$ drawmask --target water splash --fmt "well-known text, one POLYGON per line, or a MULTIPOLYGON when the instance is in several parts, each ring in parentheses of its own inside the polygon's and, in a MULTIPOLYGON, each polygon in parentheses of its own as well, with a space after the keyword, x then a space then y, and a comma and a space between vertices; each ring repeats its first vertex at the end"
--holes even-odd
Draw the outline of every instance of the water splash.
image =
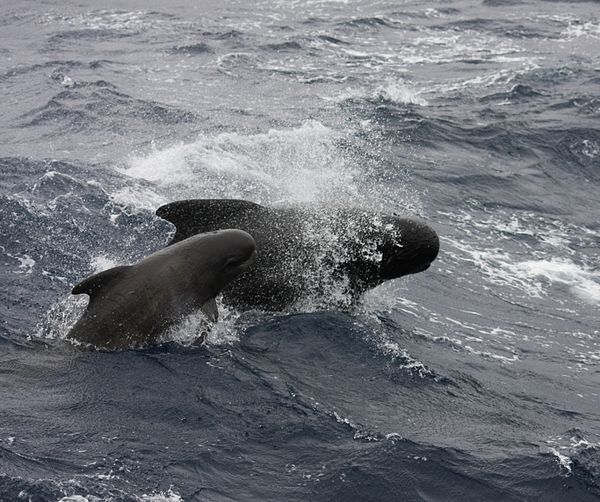
MULTIPOLYGON (((214 136, 203 136, 193 143, 176 145, 159 151, 155 151, 144 157, 132 158, 128 166, 120 170, 126 175, 152 182, 155 192, 171 200, 187 198, 242 198, 265 204, 323 202, 332 198, 350 201, 357 197, 358 189, 355 179, 357 172, 351 157, 338 143, 342 138, 340 134, 316 121, 307 121, 300 128, 285 130, 271 130, 266 133, 247 135, 235 133, 225 133, 214 136)), ((146 206, 147 200, 141 199, 139 203, 146 206)))

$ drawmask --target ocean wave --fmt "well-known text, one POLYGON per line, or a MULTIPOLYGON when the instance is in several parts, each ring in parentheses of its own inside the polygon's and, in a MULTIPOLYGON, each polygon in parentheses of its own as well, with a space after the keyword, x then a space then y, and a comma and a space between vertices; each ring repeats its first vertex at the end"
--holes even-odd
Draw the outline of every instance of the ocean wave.
POLYGON ((201 35, 217 40, 232 40, 236 41, 242 39, 244 36, 244 32, 240 31, 236 29, 229 29, 224 31, 203 31, 201 35))
POLYGON ((559 38, 552 30, 539 25, 534 27, 525 25, 517 21, 505 19, 476 18, 470 19, 454 21, 447 23, 436 25, 435 29, 444 30, 442 31, 451 30, 462 32, 476 32, 493 33, 499 36, 516 39, 545 39, 559 38))
POLYGON ((579 114, 591 116, 600 116, 600 99, 594 96, 576 96, 578 97, 573 97, 561 102, 552 105, 548 108, 555 110, 575 109, 579 114))
POLYGON ((219 70, 224 73, 230 75, 236 75, 241 69, 257 67, 260 61, 258 57, 249 52, 235 51, 237 52, 231 52, 221 55, 217 59, 216 64, 219 70))
POLYGON ((415 10, 407 11, 409 10, 395 11, 389 14, 395 18, 404 18, 408 17, 428 19, 434 19, 449 16, 454 16, 460 14, 461 10, 453 7, 428 7, 424 9, 415 10))
POLYGON ((339 22, 338 25, 343 27, 358 28, 371 28, 388 27, 392 27, 395 25, 391 21, 383 17, 379 16, 374 16, 370 17, 359 17, 344 21, 339 22))
POLYGON ((564 495, 565 483, 576 500, 593 500, 598 489, 591 484, 572 479, 566 480, 556 472, 549 460, 531 455, 516 455, 512 457, 497 457, 492 460, 469 455, 462 451, 448 448, 437 448, 412 442, 408 440, 398 440, 382 443, 373 443, 370 448, 363 448, 362 452, 328 463, 326 467, 316 480, 313 491, 315 500, 343 500, 356 497, 362 500, 390 500, 389 493, 402 493, 407 500, 445 500, 449 498, 459 500, 516 500, 529 498, 529 494, 538 492, 551 493, 549 500, 558 501, 564 495), (528 468, 529 475, 526 481, 514 484, 508 480, 508 472, 520 471, 528 468), (411 473, 408 477, 398 476, 398 472, 411 473), (480 473, 474 469, 475 464, 479 466, 480 473))
POLYGON ((479 99, 481 102, 486 103, 493 101, 504 101, 508 102, 523 101, 529 102, 533 99, 545 96, 544 94, 537 91, 529 86, 518 84, 512 87, 509 92, 503 92, 485 96, 479 99))
POLYGON ((116 29, 89 28, 91 29, 73 29, 56 33, 48 38, 47 41, 48 46, 54 49, 62 43, 68 43, 74 41, 92 41, 96 42, 106 40, 112 40, 132 35, 116 29))
POLYGON ((600 484, 596 481, 600 476, 600 443, 597 436, 594 436, 597 441, 590 441, 580 429, 571 429, 564 434, 550 437, 543 442, 540 446, 540 450, 542 454, 554 456, 559 464, 562 475, 566 477, 573 477, 582 481, 582 484, 587 485, 593 493, 600 494, 600 484))
POLYGON ((171 48, 166 51, 170 54, 180 54, 188 56, 193 56, 205 54, 211 54, 215 52, 213 48, 209 45, 202 42, 197 42, 199 43, 184 45, 179 45, 171 48))
POLYGON ((290 40, 281 42, 268 44, 262 46, 265 50, 278 52, 283 51, 295 51, 304 49, 301 42, 297 40, 290 40))
POLYGON ((93 64, 97 66, 101 65, 101 61, 97 61, 93 63, 85 63, 80 61, 68 60, 54 60, 45 62, 27 65, 20 65, 7 70, 2 74, 0 76, 0 81, 22 76, 31 73, 52 68, 56 69, 58 67, 63 69, 82 68, 89 68, 93 64))
MULTIPOLYGON (((386 124, 388 131, 405 134, 404 139, 421 146, 429 147, 435 152, 442 143, 465 159, 471 157, 472 148, 477 149, 479 157, 516 160, 529 163, 532 167, 511 173, 502 174, 503 169, 498 165, 499 176, 519 178, 521 183, 525 182, 526 175, 533 175, 537 172, 554 179, 562 179, 566 184, 570 181, 564 178, 564 174, 595 181, 599 179, 600 171, 595 167, 600 150, 600 130, 590 127, 575 126, 564 128, 548 126, 531 127, 525 122, 493 121, 473 127, 469 127, 450 118, 434 118, 426 115, 424 110, 416 108, 409 109, 391 106, 380 106, 371 111, 377 120, 386 124)), ((516 87, 509 95, 494 95, 488 99, 493 100, 509 98, 518 101, 523 100, 530 102, 531 96, 542 98, 526 88, 516 87)), ((515 190, 512 197, 503 197, 504 200, 514 200, 521 194, 524 198, 531 197, 523 190, 515 190)), ((476 176, 489 176, 479 172, 476 176)), ((447 179, 451 179, 447 174, 441 176, 447 179)), ((528 198, 533 203, 535 198, 528 198)))
POLYGON ((404 105, 411 105, 428 106, 427 100, 422 97, 423 91, 416 88, 415 84, 399 80, 387 80, 384 84, 371 91, 361 88, 348 88, 336 97, 335 101, 339 102, 359 100, 366 100, 375 104, 382 103, 386 103, 404 105))
POLYGON ((347 45, 350 43, 334 36, 326 35, 320 34, 322 35, 318 35, 318 39, 335 45, 347 45))
POLYGON ((152 101, 136 98, 120 91, 112 84, 103 80, 90 82, 76 81, 67 75, 58 72, 53 74, 53 78, 58 79, 61 85, 68 88, 56 94, 44 105, 23 114, 20 118, 20 127, 25 128, 59 124, 71 132, 78 132, 88 130, 112 130, 119 129, 123 131, 131 127, 131 121, 140 121, 144 124, 156 124, 169 125, 194 122, 196 118, 193 113, 152 101), (121 125, 115 122, 116 116, 121 118, 121 125))

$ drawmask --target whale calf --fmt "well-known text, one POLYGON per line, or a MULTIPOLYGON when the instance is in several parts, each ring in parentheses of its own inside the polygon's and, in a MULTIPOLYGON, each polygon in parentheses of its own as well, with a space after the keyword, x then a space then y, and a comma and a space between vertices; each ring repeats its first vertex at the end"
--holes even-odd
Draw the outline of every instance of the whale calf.
POLYGON ((218 316, 215 298, 221 290, 248 268, 254 259, 256 246, 253 238, 243 230, 227 229, 193 236, 161 250, 130 266, 120 266, 101 272, 86 279, 73 288, 72 294, 89 294, 90 300, 86 310, 67 335, 70 339, 102 349, 121 349, 143 346, 154 343, 168 328, 196 310, 201 309, 212 322, 216 321, 218 316))
POLYGON ((253 309, 277 311, 288 310, 296 305, 301 307, 304 300, 321 302, 321 305, 346 307, 357 301, 364 292, 388 280, 426 270, 438 254, 439 240, 435 231, 425 223, 415 219, 356 209, 327 210, 323 208, 295 207, 267 207, 243 200, 227 199, 200 199, 176 201, 162 206, 155 212, 158 216, 174 224, 176 229, 171 245, 198 233, 224 228, 239 228, 248 232, 255 238, 257 247, 257 260, 249 272, 223 289, 223 303, 241 310, 253 309))

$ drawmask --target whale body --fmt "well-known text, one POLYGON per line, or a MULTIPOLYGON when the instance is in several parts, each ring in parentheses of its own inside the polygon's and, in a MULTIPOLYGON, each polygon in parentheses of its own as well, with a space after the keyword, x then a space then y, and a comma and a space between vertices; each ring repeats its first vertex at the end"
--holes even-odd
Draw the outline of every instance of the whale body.
POLYGON ((216 322, 218 315, 215 299, 221 290, 250 266, 255 256, 255 241, 249 234, 240 230, 226 229, 193 236, 152 254, 134 265, 115 267, 87 278, 72 289, 73 294, 88 294, 90 298, 86 310, 68 334, 68 338, 97 348, 110 349, 120 349, 143 346, 155 343, 168 328, 200 308, 212 322, 216 322))
POLYGON ((223 302, 240 310, 259 310, 284 311, 316 298, 327 306, 348 306, 357 301, 364 292, 388 280, 426 270, 438 254, 439 240, 435 231, 422 221, 389 214, 352 209, 325 210, 321 208, 297 207, 267 207, 243 200, 225 199, 199 199, 177 201, 162 206, 155 212, 158 216, 174 224, 176 228, 171 245, 198 233, 224 228, 240 228, 254 236, 257 247, 257 259, 252 269, 223 289, 223 302))

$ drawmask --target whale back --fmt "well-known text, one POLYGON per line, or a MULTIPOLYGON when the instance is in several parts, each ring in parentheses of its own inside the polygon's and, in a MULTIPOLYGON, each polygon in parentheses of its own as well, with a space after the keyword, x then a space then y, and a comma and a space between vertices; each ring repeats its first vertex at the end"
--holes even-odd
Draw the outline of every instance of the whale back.
POLYGON ((88 294, 90 298, 90 302, 99 296, 102 291, 119 280, 123 278, 131 266, 119 266, 100 272, 85 279, 74 286, 71 293, 75 295, 84 294, 88 294))
POLYGON ((176 201, 159 207, 156 212, 157 216, 175 225, 176 231, 169 245, 171 245, 196 234, 208 232, 223 228, 238 228, 245 229, 247 222, 267 211, 267 208, 248 201, 235 199, 196 199, 176 201))

